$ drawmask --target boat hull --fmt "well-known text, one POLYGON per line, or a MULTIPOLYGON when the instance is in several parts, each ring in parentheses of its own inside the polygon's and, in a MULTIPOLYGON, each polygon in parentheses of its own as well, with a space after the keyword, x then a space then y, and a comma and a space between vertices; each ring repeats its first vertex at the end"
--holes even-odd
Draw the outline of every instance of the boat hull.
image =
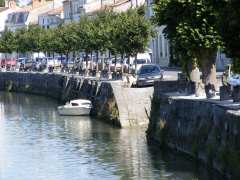
POLYGON ((58 106, 58 111, 60 115, 73 116, 86 116, 90 114, 90 112, 91 108, 79 107, 68 107, 60 106, 59 108, 58 106))

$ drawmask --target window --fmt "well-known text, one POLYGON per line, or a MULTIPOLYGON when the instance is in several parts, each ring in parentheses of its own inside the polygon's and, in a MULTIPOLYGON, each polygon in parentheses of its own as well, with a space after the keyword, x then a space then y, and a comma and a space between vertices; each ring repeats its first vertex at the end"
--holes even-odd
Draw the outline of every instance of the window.
POLYGON ((71 103, 72 106, 80 106, 76 103, 71 103))
POLYGON ((159 38, 159 42, 158 40, 159 45, 160 57, 163 57, 163 41, 162 43, 163 39, 162 41, 162 36, 160 33, 159 38))
POLYGON ((135 63, 138 64, 143 64, 147 63, 147 60, 145 59, 137 59, 135 60, 134 61, 134 65, 135 63))
POLYGON ((149 73, 155 74, 160 73, 160 68, 159 70, 158 66, 142 66, 141 71, 140 69, 140 74, 151 74, 149 73))

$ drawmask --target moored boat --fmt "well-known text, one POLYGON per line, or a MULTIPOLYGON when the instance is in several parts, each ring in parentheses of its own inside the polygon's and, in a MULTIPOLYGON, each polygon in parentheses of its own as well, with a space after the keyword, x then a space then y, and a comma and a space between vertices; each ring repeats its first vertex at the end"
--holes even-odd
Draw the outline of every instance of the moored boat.
POLYGON ((60 106, 58 106, 58 111, 60 115, 76 116, 80 116, 89 115, 90 113, 90 111, 92 107, 91 101, 82 99, 75 99, 77 100, 72 100, 64 105, 60 106))

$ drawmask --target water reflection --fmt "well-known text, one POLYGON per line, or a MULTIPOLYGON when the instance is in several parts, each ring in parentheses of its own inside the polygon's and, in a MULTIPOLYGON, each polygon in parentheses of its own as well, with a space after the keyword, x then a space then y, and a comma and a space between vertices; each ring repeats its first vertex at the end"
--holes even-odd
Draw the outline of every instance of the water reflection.
POLYGON ((21 94, 0 93, 0 179, 7 180, 65 180, 69 179, 73 180, 86 179, 147 179, 176 180, 209 179, 207 173, 198 173, 187 160, 172 156, 162 155, 155 150, 147 146, 144 129, 115 129, 99 121, 85 117, 68 117, 58 116, 56 110, 57 102, 47 98, 29 95, 21 94))

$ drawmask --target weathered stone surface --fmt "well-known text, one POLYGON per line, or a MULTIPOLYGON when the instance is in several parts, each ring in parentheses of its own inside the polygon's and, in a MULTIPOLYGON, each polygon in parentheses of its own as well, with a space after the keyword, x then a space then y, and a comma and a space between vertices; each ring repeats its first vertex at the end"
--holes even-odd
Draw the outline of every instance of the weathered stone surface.
POLYGON ((235 86, 233 89, 232 98, 233 96, 233 101, 236 102, 240 102, 240 86, 235 86))
POLYGON ((228 100, 232 99, 232 94, 230 86, 221 86, 220 89, 220 99, 221 101, 228 100))
POLYGON ((151 96, 154 88, 148 88, 134 89, 122 87, 121 81, 115 82, 107 81, 109 82, 102 82, 83 78, 79 76, 64 75, 51 73, 52 74, 44 73, 26 73, 4 72, 0 72, 0 90, 15 92, 21 92, 47 96, 54 98, 64 103, 72 99, 80 98, 93 100, 93 109, 91 114, 111 124, 113 124, 119 127, 130 127, 147 125, 149 121, 146 111, 150 114, 151 96))
POLYGON ((186 99, 182 98, 174 98, 162 95, 157 97, 155 93, 152 101, 151 116, 147 134, 149 142, 157 142, 163 146, 167 146, 190 155, 201 160, 211 167, 213 167, 232 179, 240 179, 240 153, 239 155, 240 147, 240 114, 236 105, 237 104, 230 105, 226 105, 226 103, 214 101, 186 99))
POLYGON ((154 93, 160 96, 162 94, 166 93, 177 92, 189 94, 194 94, 196 86, 194 82, 180 81, 156 81, 154 85, 155 92, 154 93))
POLYGON ((112 83, 113 93, 114 91, 114 96, 116 100, 119 111, 119 117, 121 121, 122 126, 133 126, 148 125, 151 105, 151 100, 153 93, 153 89, 152 87, 148 88, 128 88, 124 87, 121 85, 116 83, 112 83))

